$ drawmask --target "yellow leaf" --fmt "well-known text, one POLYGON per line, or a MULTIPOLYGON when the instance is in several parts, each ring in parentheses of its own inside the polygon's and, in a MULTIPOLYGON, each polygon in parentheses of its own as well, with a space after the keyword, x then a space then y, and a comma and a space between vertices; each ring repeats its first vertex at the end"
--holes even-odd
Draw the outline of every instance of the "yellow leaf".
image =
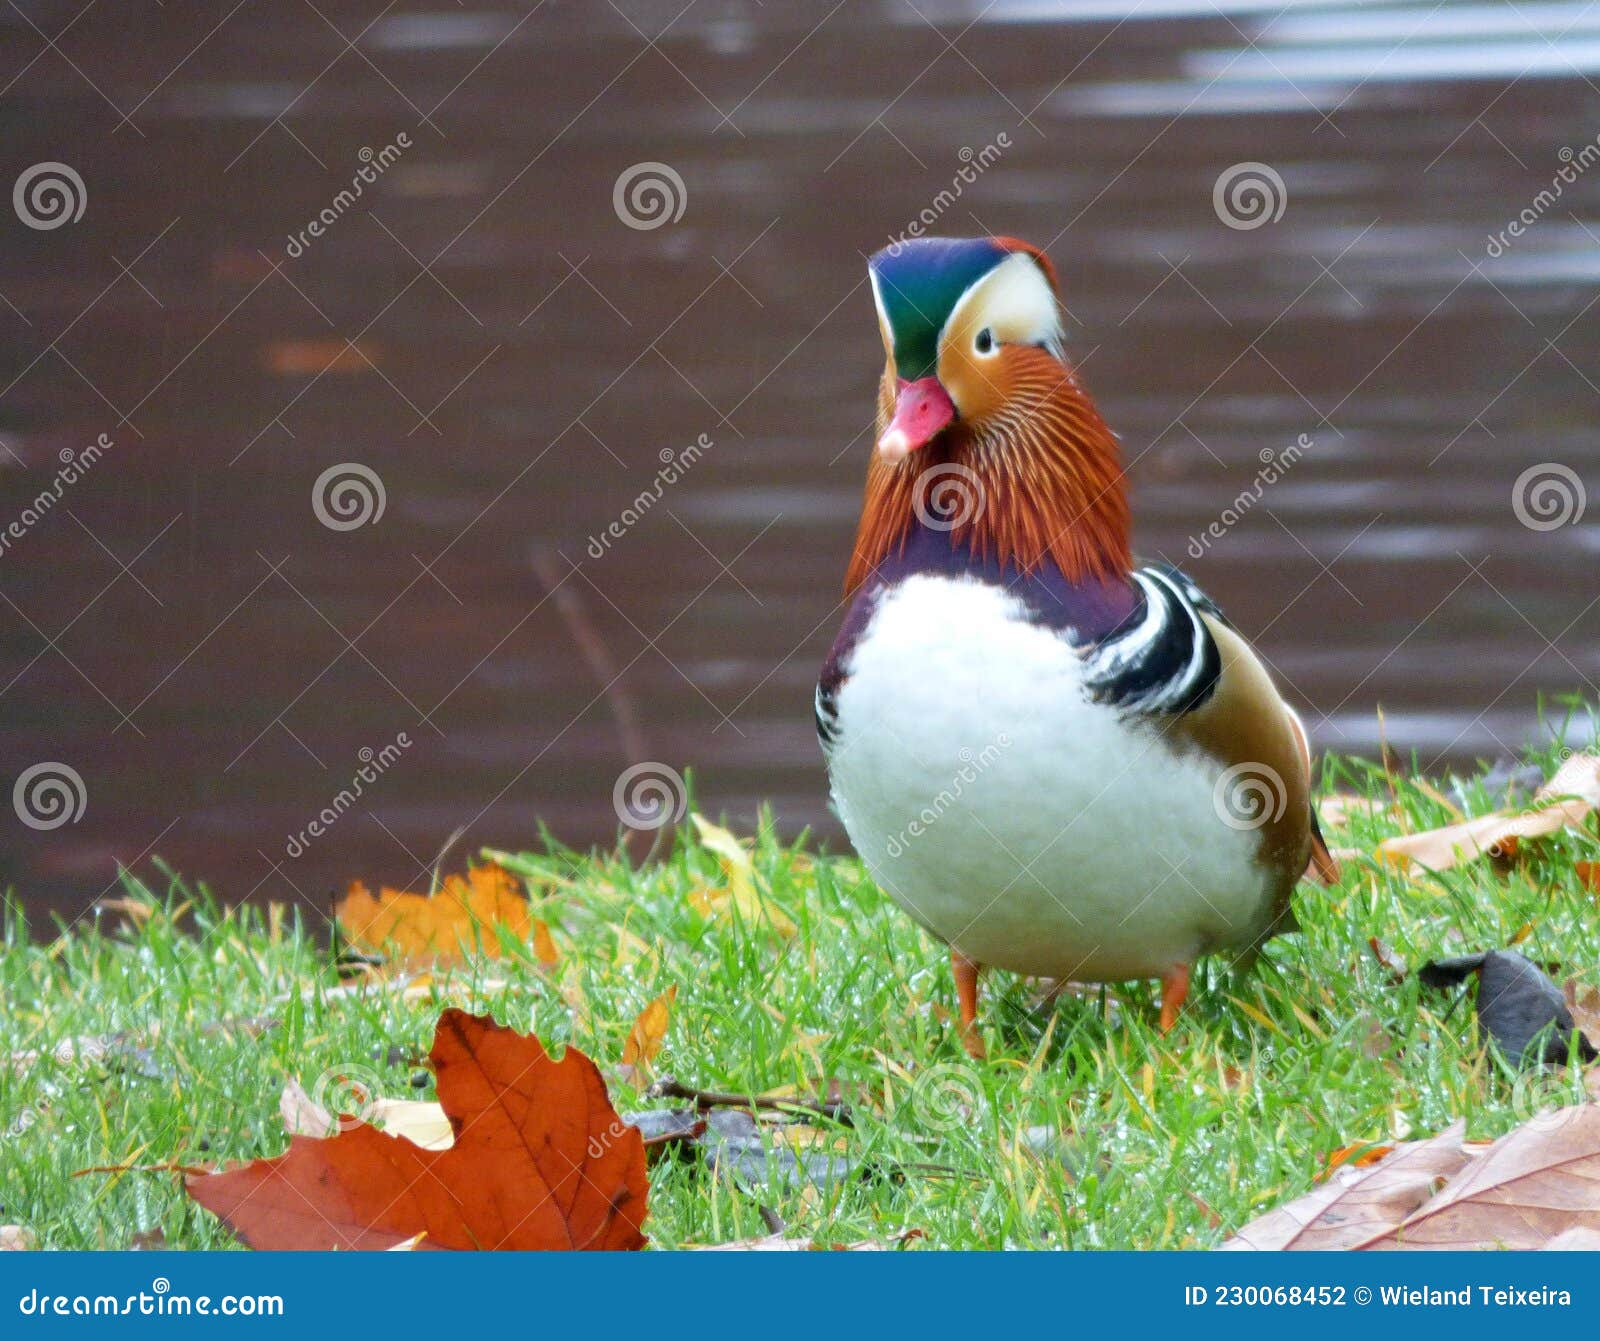
POLYGON ((543 919, 535 919, 533 926, 533 946, 536 957, 540 963, 550 967, 559 961, 559 952, 552 938, 548 924, 543 919))
POLYGON ((624 1044, 621 1060, 623 1066, 643 1069, 648 1067, 660 1051, 670 1022, 670 1011, 678 989, 674 985, 649 1003, 636 1019, 624 1044))
POLYGON ((1548 836, 1565 827, 1579 827, 1600 804, 1600 754, 1574 754, 1535 794, 1528 806, 1520 810, 1503 809, 1471 820, 1464 820, 1436 829, 1384 840, 1377 849, 1377 857, 1407 870, 1422 869, 1439 872, 1486 855, 1506 857, 1514 854, 1520 841, 1548 836))
MULTIPOLYGON (((756 885, 754 866, 750 855, 731 832, 710 822, 696 812, 691 818, 703 846, 718 857, 726 883, 726 891, 704 891, 704 904, 714 913, 722 904, 731 904, 744 920, 753 924, 765 921, 777 935, 787 938, 798 931, 792 920, 778 907, 760 894, 756 885)), ((690 897, 698 911, 701 906, 692 892, 690 897)))
POLYGON ((490 957, 498 957, 501 949, 494 928, 504 925, 519 941, 527 938, 530 928, 529 904, 512 875, 495 864, 473 867, 467 876, 451 875, 432 896, 384 888, 375 897, 362 882, 354 881, 335 909, 338 922, 348 940, 365 950, 394 953, 404 964, 462 962, 476 950, 490 957))

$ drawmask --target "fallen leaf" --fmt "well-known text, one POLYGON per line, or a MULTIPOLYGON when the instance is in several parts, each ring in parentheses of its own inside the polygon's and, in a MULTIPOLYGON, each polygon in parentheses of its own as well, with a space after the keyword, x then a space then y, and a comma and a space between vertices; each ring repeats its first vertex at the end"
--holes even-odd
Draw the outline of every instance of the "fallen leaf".
MULTIPOLYGON (((1424 985, 1437 989, 1458 985, 1475 973, 1479 978, 1476 1004, 1478 1019, 1511 1061, 1533 1066, 1541 1061, 1569 1062, 1576 1024, 1559 987, 1537 966, 1515 951, 1493 951, 1431 962, 1418 969, 1418 978, 1424 985)), ((1598 1055, 1588 1039, 1578 1034, 1576 1051, 1582 1061, 1592 1060, 1598 1055)))
POLYGON ((1600 990, 1588 985, 1580 984, 1574 979, 1569 979, 1564 986, 1563 997, 1568 1010, 1577 1026, 1589 1043, 1600 1049, 1600 990))
POLYGON ((261 1249, 387 1249, 426 1232, 425 1249, 613 1249, 642 1247, 648 1188, 642 1136, 615 1114, 595 1063, 570 1046, 557 1063, 537 1039, 494 1024, 491 1019, 450 1008, 439 1018, 430 1057, 455 1141, 448 1149, 431 1150, 360 1121, 331 1139, 295 1135, 286 1154, 228 1170, 185 1178, 188 1194, 223 1220, 249 1245, 261 1249))
POLYGON ((1580 884, 1589 891, 1595 893, 1600 893, 1600 862, 1585 860, 1574 861, 1574 868, 1578 876, 1580 884))
POLYGON ((1380 965, 1385 969, 1392 981, 1397 984, 1404 981, 1409 976, 1410 970, 1406 960, 1384 941, 1375 936, 1370 938, 1368 943, 1380 965))
POLYGON ((1441 1184, 1468 1164, 1468 1157, 1462 1150, 1463 1123, 1458 1123, 1430 1140, 1402 1144, 1374 1165, 1336 1169, 1333 1178, 1306 1195, 1251 1222, 1221 1246, 1221 1250, 1346 1250, 1371 1239, 1376 1232, 1391 1231, 1409 1215, 1427 1202, 1441 1184))
POLYGON ((1600 1230, 1581 1227, 1574 1227, 1563 1232, 1543 1245, 1542 1250, 1551 1251, 1600 1251, 1600 1230))
POLYGON ((794 936, 797 929, 792 920, 779 908, 760 894, 757 888, 753 862, 749 853, 731 832, 708 821, 696 812, 690 817, 702 845, 719 859, 725 883, 722 887, 691 891, 690 900, 703 917, 713 917, 724 905, 731 905, 748 924, 767 923, 776 934, 786 938, 794 936))
POLYGON ((1389 838, 1378 845, 1377 856, 1403 869, 1448 870, 1459 863, 1491 855, 1509 855, 1519 840, 1542 837, 1581 823, 1600 803, 1600 755, 1581 754, 1570 757, 1550 780, 1537 790, 1528 807, 1520 811, 1502 810, 1428 831, 1389 838))
POLYGON ((623 1047, 621 1068, 629 1080, 641 1089, 647 1083, 650 1066, 662 1047, 670 1022, 670 1012, 677 993, 676 984, 651 1001, 634 1021, 623 1047))
POLYGON ((533 947, 535 956, 542 965, 553 966, 559 961, 559 952, 556 946, 547 923, 541 919, 535 919, 533 923, 533 947))
POLYGON ((1331 1177, 1340 1167, 1362 1168, 1375 1163, 1387 1156, 1396 1147, 1388 1144, 1356 1143, 1331 1152, 1327 1157, 1323 1178, 1331 1177))
POLYGON ((1318 816, 1322 824, 1330 828, 1342 828, 1347 826, 1353 818, 1375 819, 1390 815, 1396 808, 1392 803, 1357 794, 1343 794, 1337 793, 1324 796, 1317 801, 1318 816))
MULTIPOLYGON (((423 1100, 388 1099, 373 1095, 362 1107, 360 1118, 390 1135, 403 1136, 425 1149, 438 1150, 448 1149, 454 1142, 454 1130, 440 1102, 423 1100)), ((333 1114, 315 1100, 295 1081, 289 1081, 280 1097, 280 1114, 287 1134, 324 1138, 336 1136, 341 1128, 341 1115, 333 1114)))
POLYGON ((1463 1142, 1461 1122, 1429 1140, 1404 1144, 1369 1168, 1340 1168, 1331 1182, 1249 1224, 1221 1247, 1225 1249, 1469 1250, 1592 1247, 1600 1240, 1600 1104, 1583 1104, 1540 1115, 1486 1146, 1463 1142))
POLYGON ((451 874, 435 894, 425 895, 383 888, 376 897, 360 881, 354 882, 335 908, 338 923, 347 938, 365 950, 393 953, 410 965, 462 962, 476 949, 493 958, 501 953, 495 927, 505 927, 517 940, 528 940, 531 927, 529 904, 514 876, 496 864, 474 866, 466 877, 451 874))
POLYGON ((1600 1230, 1600 1105, 1586 1104, 1543 1115, 1501 1137, 1397 1227, 1384 1230, 1353 1246, 1359 1248, 1536 1250, 1569 1229, 1600 1230))

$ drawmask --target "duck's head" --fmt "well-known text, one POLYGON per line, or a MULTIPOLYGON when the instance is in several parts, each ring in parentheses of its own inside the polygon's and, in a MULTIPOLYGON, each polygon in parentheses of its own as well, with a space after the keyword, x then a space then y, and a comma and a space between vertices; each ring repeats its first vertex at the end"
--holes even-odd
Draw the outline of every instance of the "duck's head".
POLYGON ((861 523, 846 585, 852 591, 895 546, 903 546, 914 525, 950 532, 950 544, 1029 572, 1050 561, 1071 581, 1115 577, 1129 569, 1128 515, 1116 442, 1065 357, 1055 271, 1042 251, 1011 237, 929 238, 897 243, 870 258, 869 272, 886 358, 879 396, 877 434, 861 523), (948 487, 952 470, 961 476, 965 502, 944 525, 937 492, 948 487))
POLYGON ((1062 335, 1053 268, 1041 251, 1012 238, 928 238, 894 244, 870 258, 869 272, 887 359, 884 391, 892 393, 892 410, 877 439, 877 452, 890 464, 898 463, 954 425, 980 433, 1041 378, 1054 382, 1061 375, 1062 335))

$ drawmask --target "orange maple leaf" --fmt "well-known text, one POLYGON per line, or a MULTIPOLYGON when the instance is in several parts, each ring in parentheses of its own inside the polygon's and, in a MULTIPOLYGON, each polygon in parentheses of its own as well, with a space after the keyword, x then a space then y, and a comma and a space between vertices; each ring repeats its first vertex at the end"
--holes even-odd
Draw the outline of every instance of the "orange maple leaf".
POLYGON ((439 1018, 431 1052, 440 1102, 455 1135, 451 1147, 435 1151, 361 1123, 328 1139, 296 1135, 286 1154, 218 1173, 192 1174, 184 1180, 189 1196, 221 1218, 251 1247, 272 1250, 387 1249, 413 1241, 418 1249, 552 1250, 641 1248, 648 1191, 643 1138, 613 1110, 595 1063, 572 1047, 556 1062, 535 1037, 521 1035, 488 1019, 451 1008, 439 1018))
POLYGON ((375 897, 360 880, 353 882, 334 910, 345 937, 365 950, 391 952, 407 964, 460 962, 476 948, 492 958, 501 954, 495 927, 505 927, 519 940, 527 940, 532 924, 528 901, 514 876, 494 863, 473 867, 466 877, 451 874, 435 894, 423 895, 384 887, 375 897))

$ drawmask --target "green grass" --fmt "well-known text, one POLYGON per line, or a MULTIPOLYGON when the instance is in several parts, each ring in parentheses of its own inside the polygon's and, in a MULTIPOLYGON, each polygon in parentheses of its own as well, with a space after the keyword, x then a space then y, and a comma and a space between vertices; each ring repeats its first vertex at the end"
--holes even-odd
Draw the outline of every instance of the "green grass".
MULTIPOLYGON (((182 1195, 173 1173, 74 1174, 92 1166, 248 1159, 285 1148, 276 1100, 285 1079, 363 1066, 395 1097, 431 1097, 410 1084, 444 1004, 483 1010, 556 1046, 576 1044, 611 1072, 636 1013, 672 984, 679 996, 656 1071, 702 1087, 758 1092, 836 1079, 856 1098, 853 1125, 830 1132, 859 1174, 833 1183, 773 1182, 754 1189, 685 1161, 654 1168, 648 1230, 658 1248, 763 1234, 762 1203, 784 1217, 789 1233, 837 1243, 919 1229, 935 1247, 1205 1248, 1269 1206, 1308 1190, 1330 1150, 1435 1131, 1460 1115, 1475 1138, 1501 1134, 1553 1096, 1581 1101, 1581 1076, 1521 1079, 1477 1038, 1470 1004, 1393 981, 1367 945, 1377 935, 1410 961, 1507 945, 1590 982, 1600 981, 1600 920, 1572 865, 1600 854, 1590 834, 1562 833, 1505 877, 1483 862, 1417 881, 1367 860, 1348 861, 1342 888, 1302 887, 1296 899, 1305 934, 1276 940, 1250 975, 1204 970, 1178 1030, 1160 1038, 1148 983, 1038 1005, 1039 987, 1004 974, 986 975, 983 1007, 990 1062, 969 1062, 948 1023, 954 996, 945 953, 870 885, 856 862, 784 846, 764 829, 753 852, 761 891, 796 923, 791 939, 731 914, 704 918, 687 895, 723 880, 716 856, 682 833, 668 857, 639 869, 614 856, 556 852, 514 858, 555 933, 561 962, 543 971, 525 947, 443 976, 417 1000, 375 985, 364 994, 341 992, 325 930, 284 909, 232 908, 175 877, 128 879, 128 895, 156 908, 137 928, 121 915, 86 918, 55 938, 10 914, 0 964, 0 1055, 34 1049, 45 1056, 0 1067, 0 1224, 25 1223, 48 1248, 124 1248, 157 1229, 173 1247, 226 1247, 232 1237, 182 1195), (97 1061, 56 1059, 50 1052, 69 1038, 127 1032, 137 1048, 97 1061), (259 1037, 229 1021, 266 1016, 280 1023, 259 1037)), ((1450 814, 1425 788, 1394 780, 1401 818, 1360 819, 1329 841, 1368 852, 1387 833, 1446 822, 1450 814)), ((1336 760, 1325 765, 1324 789, 1391 796, 1383 770, 1336 760)), ((618 1085, 613 1094, 622 1112, 661 1105, 618 1085)))

